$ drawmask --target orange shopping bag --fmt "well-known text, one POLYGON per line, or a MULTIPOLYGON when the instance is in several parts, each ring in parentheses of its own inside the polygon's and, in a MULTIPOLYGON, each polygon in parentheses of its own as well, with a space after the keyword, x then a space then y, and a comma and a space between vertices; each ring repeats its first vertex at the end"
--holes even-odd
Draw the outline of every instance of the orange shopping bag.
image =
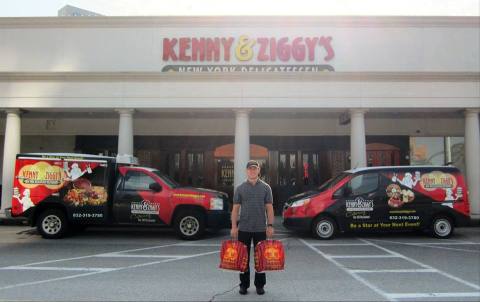
POLYGON ((257 244, 255 248, 255 270, 258 272, 278 270, 283 270, 285 263, 285 254, 283 245, 281 241, 275 240, 264 240, 257 244))
POLYGON ((220 265, 219 267, 223 269, 239 271, 244 272, 247 270, 248 254, 246 245, 241 242, 237 240, 227 240, 222 242, 221 250, 220 255, 220 265))

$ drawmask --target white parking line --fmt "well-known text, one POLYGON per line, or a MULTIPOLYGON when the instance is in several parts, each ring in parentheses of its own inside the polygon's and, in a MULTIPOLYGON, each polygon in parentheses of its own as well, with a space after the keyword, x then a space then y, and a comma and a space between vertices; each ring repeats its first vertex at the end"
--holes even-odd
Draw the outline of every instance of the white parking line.
POLYGON ((327 254, 325 255, 331 258, 354 258, 352 259, 359 258, 398 258, 398 256, 392 255, 335 255, 327 254))
POLYGON ((112 271, 117 269, 113 268, 96 268, 88 267, 90 268, 70 267, 39 267, 19 266, 8 266, 10 267, 6 267, 0 268, 0 270, 27 270, 32 271, 30 270, 51 271, 84 271, 103 272, 107 272, 112 271))
POLYGON ((197 244, 193 243, 182 243, 178 245, 180 246, 197 247, 220 247, 221 245, 222 244, 208 243, 201 243, 197 244))
MULTIPOLYGON (((103 253, 99 254, 94 254, 83 256, 67 258, 57 259, 38 262, 21 265, 24 266, 29 266, 45 264, 73 260, 77 260, 89 258, 104 254, 111 254, 109 253, 103 253)), ((113 253, 124 253, 131 252, 140 251, 159 248, 168 247, 179 245, 179 243, 175 243, 177 244, 172 244, 162 245, 150 247, 134 249, 125 250, 114 252, 110 252, 113 253)))
POLYGON ((72 279, 82 277, 84 277, 101 273, 104 273, 102 272, 94 271, 96 272, 91 272, 87 273, 74 275, 70 276, 55 278, 43 280, 28 282, 15 284, 2 287, 0 287, 0 290, 10 289, 19 287, 35 285, 41 284, 49 282, 59 281, 72 279))
POLYGON ((349 270, 353 273, 435 273, 438 271, 435 269, 386 269, 382 270, 349 270))
POLYGON ((476 250, 462 249, 459 248, 445 247, 442 245, 476 245, 476 243, 412 243, 393 241, 389 240, 371 239, 373 241, 377 241, 381 242, 397 244, 401 245, 414 246, 425 247, 430 248, 441 249, 458 251, 476 253, 480 253, 480 251, 476 250))
POLYGON ((480 243, 468 242, 460 243, 462 242, 427 242, 425 242, 420 243, 406 243, 409 244, 428 245, 480 245, 480 243))
POLYGON ((386 252, 404 259, 410 262, 418 265, 426 269, 434 269, 436 270, 438 274, 442 275, 450 279, 454 280, 467 286, 471 287, 475 289, 480 290, 480 286, 462 279, 454 276, 450 274, 434 268, 434 267, 428 265, 396 252, 380 246, 376 244, 364 239, 359 239, 364 242, 369 243, 373 246, 385 251, 386 252))
POLYGON ((369 288, 381 296, 385 298, 390 301, 394 301, 394 299, 389 297, 386 292, 385 292, 376 286, 357 274, 353 273, 347 268, 343 265, 328 255, 319 250, 309 243, 302 239, 298 239, 313 251, 326 259, 331 262, 351 276, 351 277, 367 286, 369 288))
MULTIPOLYGON (((359 275, 361 274, 384 273, 435 273, 456 281, 462 284, 475 289, 480 290, 480 286, 447 273, 391 250, 383 247, 364 239, 359 238, 363 243, 379 249, 388 253, 387 255, 328 255, 316 248, 314 244, 309 243, 302 239, 299 240, 305 244, 305 245, 346 272, 351 276, 390 301, 396 301, 400 299, 433 298, 473 297, 480 296, 480 292, 460 292, 438 293, 387 293, 359 275), (346 258, 400 258, 422 267, 419 269, 397 269, 375 270, 355 270, 349 269, 334 259, 344 259, 346 258)), ((325 246, 329 244, 323 244, 319 246, 325 246)), ((415 246, 418 244, 410 244, 415 246)))
MULTIPOLYGON (((142 267, 157 264, 176 261, 198 257, 219 253, 219 251, 215 251, 211 252, 203 253, 199 254, 191 255, 181 258, 173 258, 157 261, 151 262, 132 265, 124 267, 117 268, 113 268, 109 270, 95 271, 87 273, 57 278, 48 279, 29 282, 21 283, 14 284, 1 287, 0 286, 0 290, 10 289, 25 286, 37 285, 40 284, 57 281, 66 280, 77 278, 112 272, 134 268, 142 267)), ((29 269, 35 269, 35 267, 29 266, 21 266, 22 268, 29 269)))
POLYGON ((133 254, 132 254, 110 253, 112 254, 103 254, 94 256, 92 257, 109 258, 184 258, 188 256, 189 255, 151 255, 133 254))
POLYGON ((368 246, 368 244, 364 243, 311 243, 312 246, 346 246, 368 246))
POLYGON ((465 297, 480 297, 480 292, 453 292, 449 293, 396 293, 388 294, 389 297, 395 299, 408 299, 429 298, 451 298, 458 297, 456 298, 465 297))

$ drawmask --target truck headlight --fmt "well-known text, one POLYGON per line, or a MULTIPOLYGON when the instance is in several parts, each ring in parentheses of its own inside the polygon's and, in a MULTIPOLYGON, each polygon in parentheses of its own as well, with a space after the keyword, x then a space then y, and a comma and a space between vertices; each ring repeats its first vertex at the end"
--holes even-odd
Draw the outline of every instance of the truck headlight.
POLYGON ((298 207, 307 205, 310 201, 310 199, 308 198, 304 199, 302 199, 294 202, 289 206, 291 207, 298 207))
POLYGON ((213 210, 223 210, 223 199, 219 198, 211 198, 210 201, 210 209, 213 210))

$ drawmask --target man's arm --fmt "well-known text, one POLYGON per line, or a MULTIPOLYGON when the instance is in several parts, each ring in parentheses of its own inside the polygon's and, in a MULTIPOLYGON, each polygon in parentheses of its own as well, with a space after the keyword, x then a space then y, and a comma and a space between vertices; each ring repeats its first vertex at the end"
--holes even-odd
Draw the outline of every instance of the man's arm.
POLYGON ((233 206, 231 216, 231 225, 232 223, 231 230, 231 234, 232 238, 237 238, 238 236, 238 216, 241 204, 233 204, 233 206))
POLYGON ((267 218, 267 222, 269 225, 273 225, 274 221, 274 214, 273 203, 269 203, 267 204, 266 205, 267 218))
POLYGON ((265 205, 266 209, 267 217, 267 221, 268 225, 266 234, 268 238, 269 238, 273 237, 274 233, 273 222, 274 224, 274 216, 273 203, 268 203, 265 205))
POLYGON ((274 231, 273 225, 274 221, 273 197, 272 191, 270 186, 267 186, 267 190, 266 195, 264 200, 267 217, 267 224, 268 224, 266 232, 267 237, 269 238, 273 237, 274 231))

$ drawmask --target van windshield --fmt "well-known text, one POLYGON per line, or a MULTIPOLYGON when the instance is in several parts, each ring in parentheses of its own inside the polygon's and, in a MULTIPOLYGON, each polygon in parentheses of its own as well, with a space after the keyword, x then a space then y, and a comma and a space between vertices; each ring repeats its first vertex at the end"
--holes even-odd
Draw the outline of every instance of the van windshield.
POLYGON ((350 173, 343 172, 335 177, 330 179, 317 188, 317 191, 322 192, 327 190, 333 187, 346 177, 352 174, 350 173))
POLYGON ((179 184, 174 180, 167 175, 164 174, 158 170, 151 171, 163 180, 161 181, 163 181, 172 188, 176 188, 180 186, 180 184, 179 184))

